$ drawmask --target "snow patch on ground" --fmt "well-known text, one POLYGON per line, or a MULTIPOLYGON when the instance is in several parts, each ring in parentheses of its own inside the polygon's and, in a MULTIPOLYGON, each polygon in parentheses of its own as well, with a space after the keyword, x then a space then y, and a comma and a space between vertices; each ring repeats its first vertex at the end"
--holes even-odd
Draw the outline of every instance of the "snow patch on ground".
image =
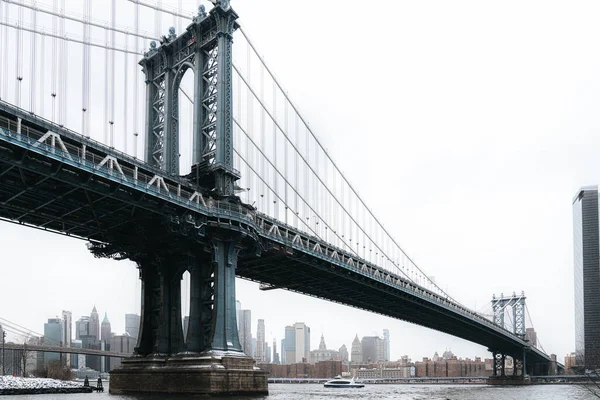
POLYGON ((0 376, 0 389, 42 389, 65 388, 77 388, 82 387, 81 383, 69 381, 65 381, 43 378, 26 378, 7 376, 0 376))

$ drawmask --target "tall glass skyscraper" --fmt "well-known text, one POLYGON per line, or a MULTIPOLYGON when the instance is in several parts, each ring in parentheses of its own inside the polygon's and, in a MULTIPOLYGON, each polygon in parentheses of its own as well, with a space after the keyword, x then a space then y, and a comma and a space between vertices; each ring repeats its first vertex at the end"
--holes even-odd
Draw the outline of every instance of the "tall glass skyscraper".
POLYGON ((576 361, 577 366, 589 368, 600 368, 600 243, 599 220, 598 186, 581 188, 573 202, 574 247, 575 337, 576 361))

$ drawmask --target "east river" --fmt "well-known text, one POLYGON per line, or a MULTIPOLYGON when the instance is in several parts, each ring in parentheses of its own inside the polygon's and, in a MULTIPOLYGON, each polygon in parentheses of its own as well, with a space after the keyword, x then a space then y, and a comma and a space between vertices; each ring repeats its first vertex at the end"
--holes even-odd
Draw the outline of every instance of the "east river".
MULTIPOLYGON (((589 390, 585 387, 580 385, 535 385, 524 387, 503 387, 480 385, 369 385, 361 389, 346 389, 324 388, 322 384, 269 384, 270 396, 255 397, 251 399, 280 400, 306 400, 354 399, 361 400, 398 399, 423 400, 427 399, 440 400, 559 400, 567 399, 572 400, 598 399, 600 395, 600 389, 594 386, 588 386, 589 390), (594 389, 598 396, 589 391, 594 389)), ((112 396, 105 392, 99 394, 95 393, 87 394, 14 396, 2 396, 2 400, 90 400, 149 399, 164 400, 190 398, 194 396, 173 396, 169 395, 151 396, 112 396)), ((234 397, 229 399, 236 400, 245 399, 249 397, 234 397)))

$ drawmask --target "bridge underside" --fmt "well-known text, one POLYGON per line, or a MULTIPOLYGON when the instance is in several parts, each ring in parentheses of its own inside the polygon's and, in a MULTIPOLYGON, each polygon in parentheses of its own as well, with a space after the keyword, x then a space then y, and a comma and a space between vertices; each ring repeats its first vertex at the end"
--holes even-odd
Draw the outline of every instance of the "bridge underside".
MULTIPOLYGON (((238 263, 238 275, 249 280, 268 284, 272 288, 284 289, 312 296, 395 318, 447 333, 488 347, 494 342, 494 351, 521 360, 523 356, 523 349, 514 345, 504 336, 495 331, 482 329, 482 326, 466 318, 448 313, 446 308, 434 305, 411 294, 399 290, 386 284, 363 276, 357 273, 294 251, 284 247, 274 247, 269 253, 253 258, 241 258, 238 263)), ((539 369, 536 365, 547 365, 548 361, 531 353, 527 360, 527 369, 533 371, 539 369)))

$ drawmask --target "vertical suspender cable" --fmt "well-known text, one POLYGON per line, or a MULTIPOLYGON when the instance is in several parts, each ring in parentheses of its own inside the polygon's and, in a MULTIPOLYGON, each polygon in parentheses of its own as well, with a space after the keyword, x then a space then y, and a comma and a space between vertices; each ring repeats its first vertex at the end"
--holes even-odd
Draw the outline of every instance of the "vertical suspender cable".
MULTIPOLYGON (((294 219, 296 222, 295 228, 300 228, 300 221, 298 221, 298 214, 300 211, 300 200, 298 197, 298 193, 300 190, 300 158, 296 149, 300 149, 300 119, 297 114, 293 114, 296 116, 295 120, 296 148, 294 151, 294 167, 295 173, 294 182, 294 186, 296 190, 294 192, 294 219)), ((285 101, 287 102, 287 98, 285 101)))
MULTIPOLYGON (((9 30, 8 32, 9 13, 10 7, 8 3, 5 3, 4 22, 4 33, 3 37, 4 41, 3 48, 3 54, 8 54, 8 40, 9 30)), ((8 77, 9 73, 8 68, 8 61, 9 57, 3 57, 3 75, 2 94, 2 99, 7 100, 8 93, 8 77)))
POLYGON ((40 81, 39 102, 40 100, 40 116, 45 117, 45 103, 46 99, 45 94, 45 77, 46 73, 45 62, 45 45, 46 37, 43 35, 41 35, 40 40, 41 40, 40 47, 40 58, 41 62, 39 63, 40 81))
MULTIPOLYGON (((115 95, 115 52, 113 48, 110 53, 110 94, 109 98, 110 106, 109 124, 110 132, 110 146, 115 148, 114 127, 115 95)), ((111 9, 111 47, 115 47, 115 39, 116 31, 115 33, 116 21, 116 0, 112 0, 111 9)))
MULTIPOLYGON (((31 33, 30 38, 30 100, 29 110, 34 114, 36 110, 36 98, 37 100, 36 91, 37 85, 36 74, 37 41, 37 33, 31 33)), ((37 11, 34 9, 31 10, 32 25, 35 27, 37 26, 37 11)))
POLYGON ((52 69, 51 80, 52 114, 52 121, 56 123, 56 107, 57 85, 57 61, 58 63, 57 54, 58 51, 57 46, 57 37, 58 17, 56 16, 58 12, 58 0, 54 0, 53 5, 53 11, 55 15, 53 17, 53 32, 54 36, 52 40, 52 69))
MULTIPOLYGON (((66 120, 66 111, 67 89, 68 54, 68 40, 61 40, 60 45, 60 54, 59 58, 60 64, 59 75, 60 73, 59 88, 60 92, 59 101, 59 124, 65 126, 67 125, 66 120)), ((65 18, 61 17, 60 20, 60 37, 65 39, 65 18)), ((61 0, 61 11, 60 9, 61 16, 64 16, 65 8, 65 0, 61 0)))
POLYGON ((82 95, 82 134, 85 136, 90 137, 90 126, 89 122, 90 120, 91 106, 90 102, 91 96, 91 72, 90 47, 89 43, 91 39, 90 36, 90 27, 89 22, 91 14, 91 0, 85 0, 84 5, 83 42, 84 40, 83 49, 83 55, 82 88, 83 86, 82 95))
MULTIPOLYGON (((128 58, 129 56, 127 52, 123 53, 124 61, 124 83, 123 87, 124 93, 123 99, 124 103, 123 108, 123 122, 122 120, 123 128, 123 147, 122 151, 127 153, 127 140, 128 102, 128 58)), ((129 35, 125 33, 125 50, 128 51, 128 41, 129 35)))
MULTIPOLYGON (((250 89, 246 86, 247 100, 247 129, 250 136, 254 135, 253 134, 253 107, 252 107, 254 99, 250 93, 250 89)), ((247 76, 250 77, 251 75, 251 51, 250 44, 248 44, 247 51, 247 76)), ((248 180, 248 186, 252 191, 254 199, 258 194, 258 188, 254 184, 254 177, 252 174, 252 179, 248 180)), ((250 154, 250 142, 248 139, 246 142, 246 156, 249 162, 249 170, 251 165, 252 165, 254 161, 250 154)), ((250 197, 250 191, 248 191, 248 197, 250 197)), ((248 203, 250 203, 250 198, 248 198, 248 203)))
MULTIPOLYGON (((283 142, 284 148, 284 175, 287 182, 284 182, 285 187, 285 191, 284 196, 286 206, 284 207, 285 213, 285 223, 288 224, 289 202, 289 197, 288 197, 290 176, 289 175, 289 164, 288 151, 289 145, 285 141, 283 142)), ((287 101, 284 98, 284 108, 285 118, 284 120, 286 131, 289 131, 289 117, 287 101)), ((277 88, 275 82, 273 82, 273 100, 274 106, 277 102, 277 88)), ((273 124, 274 135, 275 137, 277 133, 277 129, 275 124, 273 124)), ((274 108, 274 116, 276 114, 274 108)), ((275 145, 275 147, 275 153, 277 150, 275 145)))
MULTIPOLYGON (((259 150, 260 149, 267 155, 266 137, 265 116, 265 110, 261 105, 260 110, 261 113, 260 118, 260 129, 261 137, 259 150)), ((261 185, 261 207, 264 207, 262 211, 268 214, 270 198, 270 194, 264 181, 261 185), (265 203, 266 200, 266 207, 265 203)), ((264 99, 264 67, 259 63, 260 89, 260 98, 262 102, 264 99)), ((261 159, 260 168, 261 174, 268 183, 269 177, 266 168, 266 156, 259 156, 261 159)))
POLYGON ((16 74, 15 95, 15 102, 18 107, 22 106, 21 105, 21 86, 23 78, 23 72, 22 68, 23 60, 23 30, 21 29, 23 24, 23 7, 18 7, 18 20, 16 34, 17 39, 16 42, 16 66, 15 70, 16 74))
POLYGON ((109 97, 109 49, 108 51, 109 43, 109 32, 108 27, 105 27, 105 42, 106 46, 105 51, 105 63, 104 88, 104 119, 103 123, 104 129, 104 144, 110 145, 109 140, 109 132, 108 128, 109 114, 109 103, 108 105, 109 97))
MULTIPOLYGON (((139 128, 138 121, 138 99, 139 93, 138 89, 139 73, 139 68, 135 67, 134 80, 133 111, 133 119, 134 141, 134 157, 138 158, 137 151, 138 129, 139 128)), ((140 54, 139 53, 139 36, 138 38, 139 30, 139 3, 135 3, 134 8, 134 12, 135 46, 134 46, 136 53, 140 54)))

